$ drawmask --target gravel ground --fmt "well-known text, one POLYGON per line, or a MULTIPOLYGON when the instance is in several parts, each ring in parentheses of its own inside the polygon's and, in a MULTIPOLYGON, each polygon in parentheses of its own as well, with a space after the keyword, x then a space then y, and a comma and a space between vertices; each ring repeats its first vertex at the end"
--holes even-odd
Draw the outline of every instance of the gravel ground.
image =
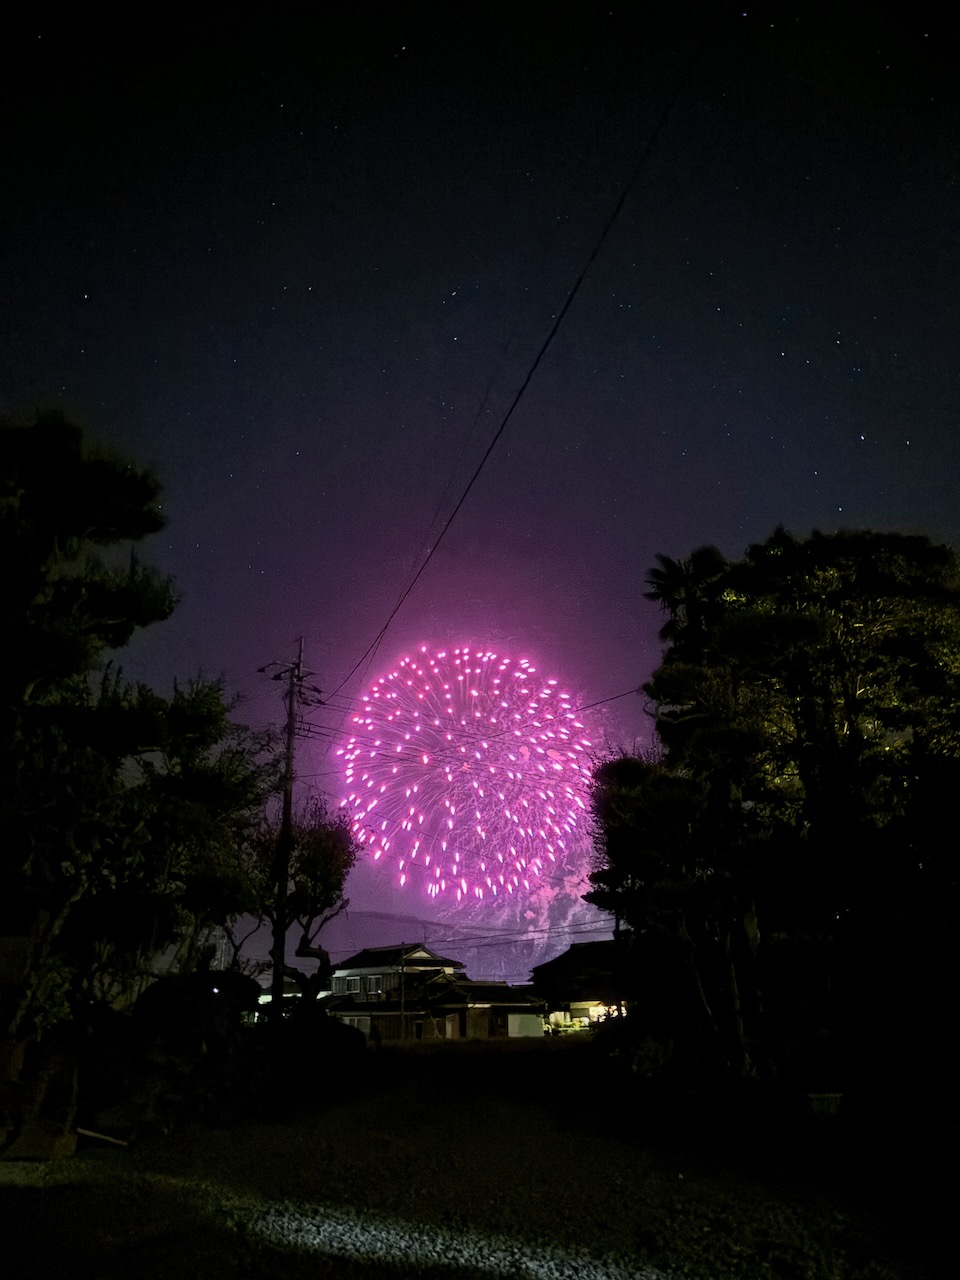
POLYGON ((914 1280, 941 1275, 910 1213, 896 1213, 896 1195, 878 1201, 837 1165, 831 1139, 805 1146, 803 1159, 772 1159, 772 1144, 750 1126, 707 1140, 705 1121, 689 1116, 680 1124, 637 1114, 634 1083, 611 1081, 588 1056, 543 1045, 535 1050, 481 1051, 370 1056, 344 1101, 293 1121, 215 1129, 197 1127, 129 1149, 90 1146, 72 1160, 49 1165, 0 1164, 0 1237, 5 1258, 19 1257, 18 1277, 234 1277, 277 1275, 285 1277, 513 1277, 536 1280, 914 1280))

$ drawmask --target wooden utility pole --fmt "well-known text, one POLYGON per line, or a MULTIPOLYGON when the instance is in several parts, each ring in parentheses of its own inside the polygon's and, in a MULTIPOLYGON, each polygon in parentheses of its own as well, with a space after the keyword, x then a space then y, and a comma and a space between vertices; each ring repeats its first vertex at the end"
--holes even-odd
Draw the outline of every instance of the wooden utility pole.
POLYGON ((274 675, 274 679, 287 678, 288 682, 284 697, 286 708, 285 753, 283 783, 281 828, 277 843, 276 864, 276 894, 274 914, 273 945, 271 950, 272 974, 270 1020, 277 1027, 283 1018, 283 996, 286 961, 285 952, 288 891, 293 838, 292 827, 295 735, 296 731, 296 714, 300 684, 303 678, 303 636, 299 641, 298 656, 295 663, 274 675))
POLYGON ((404 981, 405 973, 404 961, 405 957, 405 944, 401 942, 400 955, 400 1038, 402 1042, 406 1039, 405 1026, 405 985, 404 981))

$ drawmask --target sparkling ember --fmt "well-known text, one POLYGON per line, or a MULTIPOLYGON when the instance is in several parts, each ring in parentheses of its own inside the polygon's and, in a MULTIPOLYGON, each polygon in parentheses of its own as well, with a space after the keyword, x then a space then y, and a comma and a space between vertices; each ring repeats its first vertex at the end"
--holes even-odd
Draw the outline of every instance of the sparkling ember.
POLYGON ((416 878, 431 897, 449 893, 461 901, 527 893, 537 879, 568 869, 588 815, 592 765, 586 731, 555 679, 543 679, 529 662, 466 646, 431 653, 424 645, 416 656, 403 658, 363 696, 364 709, 353 718, 354 732, 342 754, 348 791, 343 802, 353 816, 353 832, 374 858, 394 861, 400 885, 416 878))

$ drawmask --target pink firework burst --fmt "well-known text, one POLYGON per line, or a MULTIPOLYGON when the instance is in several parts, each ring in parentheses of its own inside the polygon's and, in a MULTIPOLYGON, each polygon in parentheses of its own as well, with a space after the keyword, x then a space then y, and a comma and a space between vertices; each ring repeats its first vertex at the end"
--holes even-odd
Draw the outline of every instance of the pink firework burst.
POLYGON ((459 902, 526 894, 541 877, 564 874, 585 845, 592 766, 585 729, 556 680, 542 678, 528 660, 513 660, 491 651, 463 646, 432 653, 424 645, 416 656, 402 658, 393 669, 376 681, 363 699, 363 711, 353 717, 354 733, 343 751, 347 794, 342 802, 353 815, 353 831, 375 860, 390 859, 402 886, 416 877, 430 896, 454 895, 459 902))

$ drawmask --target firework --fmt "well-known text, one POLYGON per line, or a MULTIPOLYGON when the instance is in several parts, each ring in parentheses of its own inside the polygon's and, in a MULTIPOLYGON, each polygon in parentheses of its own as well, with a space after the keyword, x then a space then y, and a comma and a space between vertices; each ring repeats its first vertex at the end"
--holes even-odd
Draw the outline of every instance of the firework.
POLYGON ((566 694, 555 679, 543 679, 530 662, 464 646, 432 653, 425 646, 377 680, 363 699, 363 710, 353 717, 353 734, 343 751, 347 792, 342 804, 352 813, 354 835, 375 860, 386 860, 401 885, 417 882, 429 896, 476 902, 530 895, 543 880, 561 881, 582 854, 587 838, 592 745, 566 694))

